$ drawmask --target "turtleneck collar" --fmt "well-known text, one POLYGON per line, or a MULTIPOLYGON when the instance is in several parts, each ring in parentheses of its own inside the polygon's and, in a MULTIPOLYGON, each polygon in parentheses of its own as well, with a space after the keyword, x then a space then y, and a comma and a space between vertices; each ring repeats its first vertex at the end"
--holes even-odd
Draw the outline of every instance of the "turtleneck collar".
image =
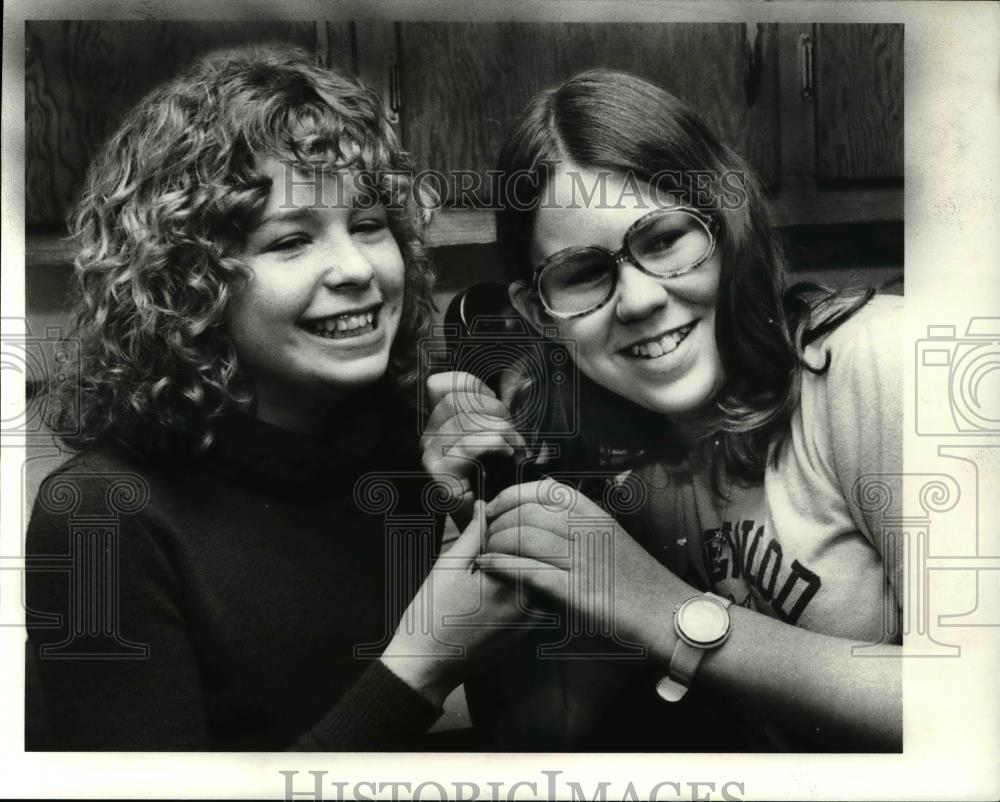
POLYGON ((355 479, 366 471, 420 464, 417 446, 419 438, 418 420, 415 412, 380 384, 341 402, 331 410, 326 431, 320 434, 305 434, 288 430, 260 421, 248 413, 231 411, 217 421, 215 440, 206 457, 228 472, 275 491, 335 494, 350 493, 355 479))

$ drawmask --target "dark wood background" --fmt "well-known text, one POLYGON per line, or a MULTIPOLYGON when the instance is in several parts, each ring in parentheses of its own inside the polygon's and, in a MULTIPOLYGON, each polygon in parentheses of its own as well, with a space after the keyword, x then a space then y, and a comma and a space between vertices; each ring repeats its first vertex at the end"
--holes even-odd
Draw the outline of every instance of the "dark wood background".
MULTIPOLYGON (((525 103, 537 92, 589 67, 602 66, 633 72, 659 84, 693 104, 762 176, 771 192, 777 223, 783 225, 795 268, 824 271, 833 284, 857 274, 903 267, 903 177, 902 24, 768 24, 466 23, 357 20, 310 22, 194 22, 29 21, 26 25, 25 117, 26 121, 25 196, 28 312, 55 323, 64 317, 66 281, 73 255, 63 239, 65 215, 94 152, 143 94, 205 51, 244 43, 279 40, 301 46, 319 62, 355 74, 382 94, 404 142, 419 164, 441 171, 491 169, 502 140, 525 103)), ((452 209, 446 192, 427 237, 436 250, 442 298, 473 281, 498 277, 492 213, 482 209, 452 209)))
POLYGON ((903 179, 903 25, 818 25, 816 36, 816 173, 818 181, 849 181, 855 179, 903 179))
MULTIPOLYGON (((453 23, 384 23, 374 36, 370 25, 341 22, 194 22, 30 21, 26 26, 26 132, 25 177, 26 221, 29 226, 58 227, 93 153, 128 109, 151 88, 205 50, 248 42, 280 40, 297 44, 315 55, 317 61, 359 74, 380 90, 387 89, 390 64, 398 66, 399 124, 404 142, 422 164, 442 171, 491 168, 502 139, 525 102, 538 91, 588 67, 605 66, 637 73, 689 100, 743 154, 774 191, 780 208, 785 194, 788 222, 820 222, 824 196, 836 223, 851 217, 850 197, 832 193, 793 198, 792 187, 802 185, 803 174, 818 190, 829 186, 856 190, 858 221, 878 212, 870 190, 903 177, 902 70, 903 25, 796 25, 813 36, 815 97, 807 101, 795 96, 794 79, 801 69, 788 26, 731 24, 453 23), (787 132, 808 129, 814 149, 809 165, 796 164, 787 132), (795 209, 808 210, 811 220, 795 220, 795 209)), ((453 241, 461 242, 463 221, 454 217, 453 241)))
POLYGON ((25 190, 26 216, 29 225, 60 222, 94 152, 114 130, 123 114, 154 86, 173 75, 196 56, 216 48, 277 39, 294 43, 314 53, 318 48, 317 25, 311 22, 244 22, 219 24, 196 22, 32 21, 26 27, 25 111, 26 117, 25 190))
POLYGON ((744 85, 749 76, 746 26, 739 24, 677 24, 671 25, 570 23, 542 25, 518 23, 474 24, 446 23, 406 23, 399 26, 402 97, 402 126, 408 145, 432 167, 447 173, 457 169, 482 171, 491 167, 503 140, 526 103, 541 90, 596 65, 638 74, 692 103, 751 164, 767 183, 776 184, 779 175, 778 120, 777 25, 761 25, 758 34, 762 68, 753 75, 752 102, 744 85))

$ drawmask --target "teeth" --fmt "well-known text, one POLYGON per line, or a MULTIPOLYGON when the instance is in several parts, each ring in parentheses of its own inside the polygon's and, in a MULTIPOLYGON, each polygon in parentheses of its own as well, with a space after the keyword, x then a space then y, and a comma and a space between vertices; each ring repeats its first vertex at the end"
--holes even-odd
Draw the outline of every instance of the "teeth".
POLYGON ((375 312, 370 311, 359 314, 343 315, 305 323, 305 328, 314 334, 329 338, 347 337, 356 336, 370 331, 374 328, 375 312))
POLYGON ((675 350, 688 335, 695 324, 691 324, 682 328, 666 334, 658 340, 632 346, 630 352, 632 356, 647 359, 653 359, 670 353, 675 350))

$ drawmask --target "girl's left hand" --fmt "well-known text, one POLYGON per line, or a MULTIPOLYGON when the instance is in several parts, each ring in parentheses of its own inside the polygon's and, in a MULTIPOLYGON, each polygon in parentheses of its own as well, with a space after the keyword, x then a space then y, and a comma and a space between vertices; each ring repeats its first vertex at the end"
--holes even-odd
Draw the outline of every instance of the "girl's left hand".
POLYGON ((651 647, 658 653, 671 654, 675 637, 670 619, 675 605, 698 593, 653 558, 608 513, 575 489, 551 479, 507 488, 487 505, 488 536, 483 553, 475 561, 488 573, 524 582, 529 587, 568 606, 580 635, 598 632, 651 647))

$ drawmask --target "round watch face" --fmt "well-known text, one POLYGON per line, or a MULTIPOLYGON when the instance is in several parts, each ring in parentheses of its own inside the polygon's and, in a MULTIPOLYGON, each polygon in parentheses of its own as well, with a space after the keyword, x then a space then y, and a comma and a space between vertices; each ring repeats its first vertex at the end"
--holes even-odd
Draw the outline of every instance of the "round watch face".
POLYGON ((722 604, 706 597, 696 597, 683 604, 677 613, 677 627, 681 635, 696 645, 711 645, 723 638, 728 632, 730 622, 728 612, 722 604))

